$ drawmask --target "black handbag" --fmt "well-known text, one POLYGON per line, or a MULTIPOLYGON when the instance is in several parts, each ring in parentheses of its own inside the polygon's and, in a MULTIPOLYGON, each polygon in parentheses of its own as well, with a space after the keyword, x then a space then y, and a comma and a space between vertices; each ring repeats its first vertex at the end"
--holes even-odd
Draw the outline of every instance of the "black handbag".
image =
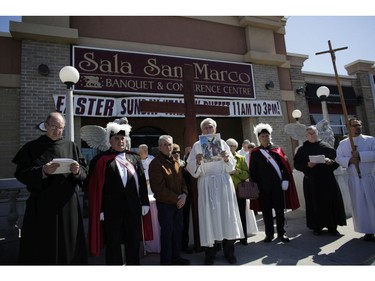
POLYGON ((237 186, 238 193, 238 197, 244 199, 257 199, 259 196, 259 191, 258 187, 256 183, 252 181, 241 181, 237 186))

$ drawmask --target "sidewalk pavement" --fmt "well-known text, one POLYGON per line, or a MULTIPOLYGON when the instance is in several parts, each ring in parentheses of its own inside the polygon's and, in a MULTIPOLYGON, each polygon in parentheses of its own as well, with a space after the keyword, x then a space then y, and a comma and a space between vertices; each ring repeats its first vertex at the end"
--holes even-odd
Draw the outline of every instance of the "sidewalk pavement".
MULTIPOLYGON (((286 235, 292 240, 288 243, 284 243, 280 242, 276 239, 270 243, 263 243, 265 237, 263 220, 261 214, 256 216, 259 233, 248 238, 249 245, 245 246, 239 243, 235 244, 235 254, 237 258, 237 265, 313 265, 375 265, 375 242, 366 242, 362 240, 363 234, 354 232, 352 218, 347 218, 347 225, 337 227, 342 236, 334 236, 324 231, 320 236, 316 236, 306 227, 305 212, 300 210, 286 212, 286 235)), ((183 253, 181 256, 190 260, 192 265, 204 265, 204 251, 200 251, 202 252, 189 254, 183 253)), ((141 265, 159 265, 159 254, 153 253, 148 253, 141 258, 141 265)), ((217 253, 214 265, 229 265, 221 251, 217 253)), ((90 257, 90 263, 98 265, 105 263, 103 257, 94 258, 90 257)))
MULTIPOLYGON (((312 231, 307 229, 305 219, 305 212, 300 210, 286 212, 286 234, 292 240, 288 243, 284 243, 280 242, 276 239, 270 243, 263 243, 265 237, 263 220, 261 215, 256 216, 259 233, 248 238, 249 245, 245 246, 239 243, 235 244, 235 254, 237 258, 237 266, 250 265, 260 266, 261 265, 287 265, 291 266, 296 265, 375 265, 375 242, 366 242, 362 240, 363 234, 354 232, 352 218, 347 218, 347 225, 337 227, 342 236, 333 236, 328 233, 323 232, 320 236, 313 235, 312 231)), ((16 253, 18 246, 18 239, 14 240, 5 239, 4 234, 0 232, 0 265, 12 264, 16 264, 16 253)), ((204 264, 204 251, 190 254, 182 253, 182 257, 190 259, 192 265, 198 266, 204 264)), ((159 254, 155 253, 148 253, 141 258, 141 265, 159 265, 159 254)), ((217 253, 214 265, 221 266, 229 266, 221 251, 217 253)), ((89 260, 90 265, 104 265, 104 250, 100 257, 90 257, 89 260)))

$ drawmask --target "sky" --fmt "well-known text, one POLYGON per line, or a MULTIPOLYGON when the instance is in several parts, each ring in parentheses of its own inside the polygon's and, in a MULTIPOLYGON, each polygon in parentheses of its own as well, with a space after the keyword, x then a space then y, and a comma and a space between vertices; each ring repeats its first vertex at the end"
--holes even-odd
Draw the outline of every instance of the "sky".
POLYGON ((303 71, 328 73, 329 74, 334 74, 334 70, 330 54, 325 54, 315 55, 316 53, 329 50, 328 42, 330 39, 332 49, 336 49, 348 47, 346 50, 335 51, 337 72, 341 75, 348 75, 344 66, 358 60, 362 60, 375 62, 375 38, 374 34, 375 20, 375 16, 289 16, 286 25, 286 33, 285 37, 287 52, 307 55, 310 57, 304 62, 303 71))
MULTIPOLYGON (((284 0, 282 6, 272 5, 272 1, 280 2, 276 0, 267 0, 265 5, 267 13, 263 13, 263 7, 252 7, 246 10, 246 5, 253 1, 237 0, 232 0, 231 3, 245 1, 241 4, 244 8, 239 11, 235 4, 227 7, 219 3, 214 9, 202 7, 194 10, 194 2, 202 0, 190 0, 191 6, 186 6, 185 2, 180 2, 185 9, 177 9, 170 3, 169 9, 158 10, 151 5, 160 2, 156 1, 142 5, 145 0, 138 0, 139 6, 132 6, 131 8, 121 9, 123 15, 212 15, 239 15, 247 12, 243 12, 249 10, 248 15, 269 15, 274 11, 275 16, 279 10, 287 19, 285 39, 287 52, 296 54, 307 55, 308 59, 304 61, 303 71, 334 74, 334 70, 331 59, 330 54, 314 55, 318 52, 329 50, 328 40, 330 40, 333 49, 348 47, 347 50, 336 51, 336 66, 339 75, 347 75, 344 65, 360 60, 375 62, 375 38, 374 34, 375 20, 375 13, 368 15, 364 10, 358 10, 352 5, 338 8, 334 5, 335 0, 315 0, 308 10, 305 6, 301 7, 295 5, 290 9, 284 4, 289 2, 284 0), (306 9, 311 13, 306 15, 306 9), (319 8, 324 5, 324 9, 319 8)), ((78 6, 70 15, 79 15, 90 14, 107 15, 109 5, 98 6, 97 11, 92 11, 78 6)), ((8 32, 8 23, 10 18, 20 20, 20 17, 9 17, 5 12, 0 12, 0 32, 8 32)), ((15 7, 11 9, 5 9, 10 15, 20 11, 28 11, 23 15, 31 15, 35 8, 34 4, 29 9, 23 5, 21 10, 15 2, 15 7)), ((36 15, 56 15, 56 10, 52 11, 48 10, 36 15)), ((57 10, 60 14, 64 14, 64 10, 57 10)), ((358 4, 363 0, 357 0, 358 4)), ((161 2, 170 2, 165 0, 161 2)), ((113 15, 113 11, 109 15, 113 15)))

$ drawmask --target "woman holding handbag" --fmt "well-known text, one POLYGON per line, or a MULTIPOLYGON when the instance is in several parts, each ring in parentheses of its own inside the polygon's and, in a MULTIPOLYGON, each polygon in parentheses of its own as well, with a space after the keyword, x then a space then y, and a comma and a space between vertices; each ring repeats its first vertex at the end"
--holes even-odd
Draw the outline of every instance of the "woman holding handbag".
POLYGON ((228 145, 233 156, 235 160, 235 169, 232 171, 231 176, 234 185, 236 189, 237 201, 242 225, 245 238, 241 239, 240 241, 242 245, 249 245, 247 240, 249 231, 248 230, 249 227, 251 229, 257 228, 255 218, 253 212, 249 208, 249 204, 247 209, 247 199, 238 197, 238 187, 237 187, 240 182, 245 181, 249 179, 249 172, 248 165, 246 161, 245 157, 236 152, 238 147, 238 143, 234 138, 229 138, 226 142, 228 145), (251 226, 247 226, 246 215, 246 211, 251 212, 249 216, 251 224, 251 226))

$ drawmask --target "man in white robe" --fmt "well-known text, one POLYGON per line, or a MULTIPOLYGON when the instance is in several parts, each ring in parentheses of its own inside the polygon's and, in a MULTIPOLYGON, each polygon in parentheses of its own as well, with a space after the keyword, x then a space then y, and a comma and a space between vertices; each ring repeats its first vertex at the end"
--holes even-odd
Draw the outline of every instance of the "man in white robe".
MULTIPOLYGON (((229 147, 224 140, 220 140, 221 147, 220 158, 213 161, 207 162, 203 160, 202 146, 199 140, 194 144, 187 160, 187 169, 192 176, 198 179, 198 209, 199 227, 200 243, 202 247, 206 247, 205 260, 205 265, 213 265, 217 249, 215 242, 223 241, 223 246, 224 256, 230 264, 238 263, 234 254, 234 242, 244 237, 235 190, 230 174, 235 169, 235 161, 229 147)), ((216 134, 216 122, 210 118, 206 118, 201 123, 202 135, 216 134)))
POLYGON ((351 198, 353 223, 355 232, 365 233, 364 240, 367 241, 375 241, 374 232, 375 234, 375 139, 374 137, 362 134, 362 122, 355 118, 349 119, 350 129, 350 133, 353 138, 354 145, 356 146, 356 151, 352 152, 349 138, 342 140, 337 149, 337 156, 336 160, 342 167, 347 168, 349 193, 351 198), (356 168, 357 164, 359 167, 361 177, 360 178, 356 168))

